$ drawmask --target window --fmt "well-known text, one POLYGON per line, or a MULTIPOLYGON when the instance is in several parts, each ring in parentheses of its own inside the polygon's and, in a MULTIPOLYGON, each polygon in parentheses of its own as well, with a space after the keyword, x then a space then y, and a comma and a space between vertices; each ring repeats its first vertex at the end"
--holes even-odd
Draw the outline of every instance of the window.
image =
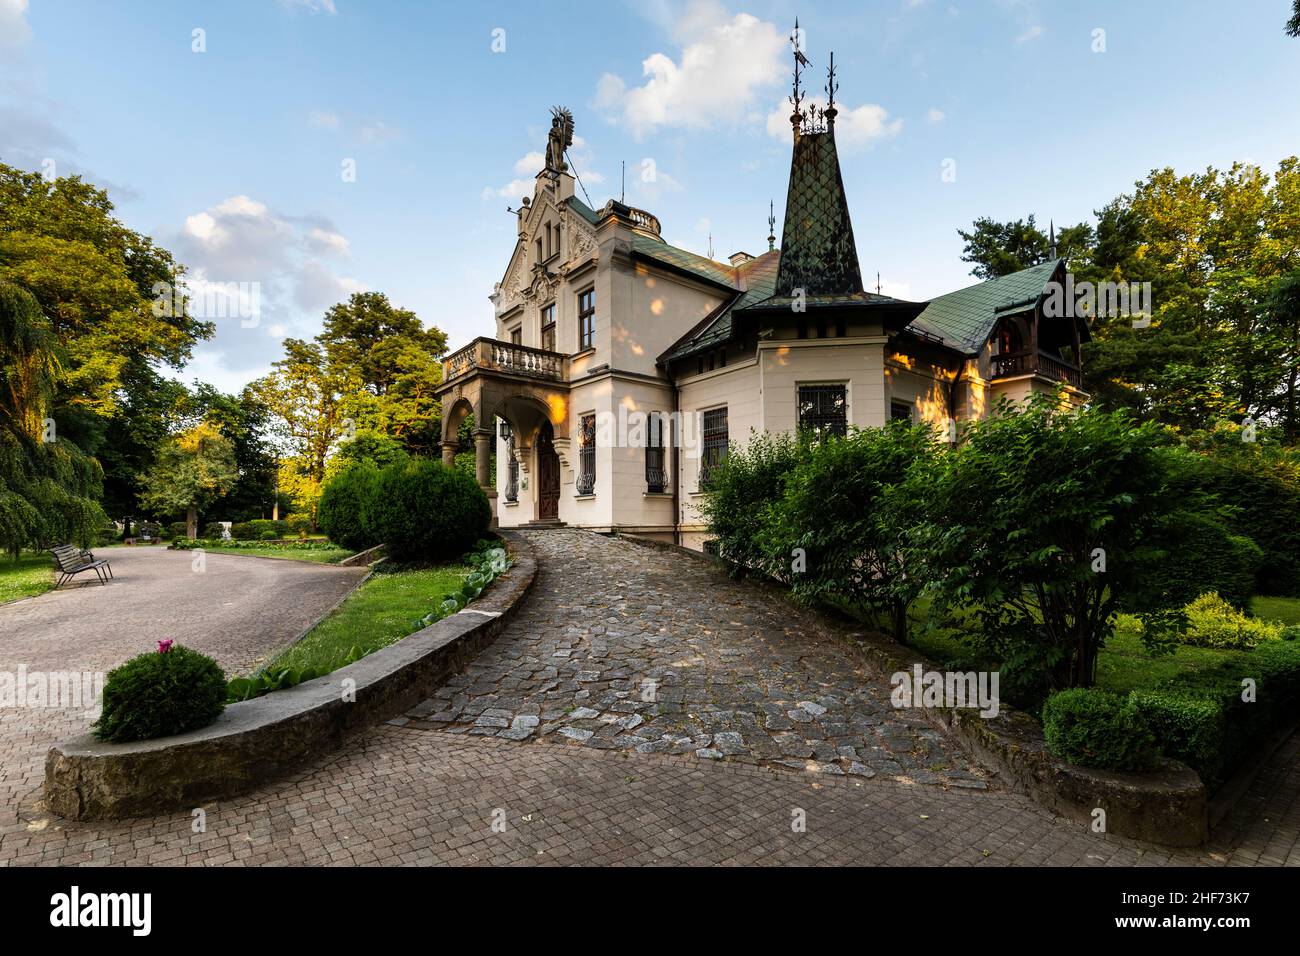
POLYGON ((580 423, 580 432, 579 473, 576 484, 577 495, 594 495, 595 477, 595 449, 596 439, 595 414, 581 416, 580 423))
POLYGON ((891 420, 900 421, 911 423, 913 420, 912 406, 908 403, 897 401, 891 401, 890 406, 890 416, 891 420))
POLYGON ((841 385, 799 385, 797 402, 798 426, 801 431, 808 431, 818 437, 828 434, 843 436, 847 434, 847 418, 846 387, 841 385))
POLYGON ((518 326, 510 330, 509 335, 511 344, 518 345, 522 344, 522 326, 518 326))
POLYGON ((728 448, 728 415, 726 407, 704 411, 702 426, 703 448, 700 469, 700 487, 707 486, 709 473, 720 464, 726 456, 728 448))
POLYGON ((594 343, 595 293, 594 288, 586 290, 578 294, 578 322, 579 336, 578 347, 579 351, 593 347, 594 343))
POLYGON ((541 349, 548 351, 554 351, 556 342, 555 319, 556 311, 555 304, 551 303, 543 308, 541 314, 541 349))
POLYGON ((543 251, 543 242, 540 237, 535 240, 535 249, 536 255, 535 260, 535 264, 541 264, 544 258, 543 251))
POLYGON ((647 492, 655 494, 664 493, 666 486, 665 450, 667 443, 665 439, 665 419, 662 412, 651 412, 648 422, 645 467, 647 492))

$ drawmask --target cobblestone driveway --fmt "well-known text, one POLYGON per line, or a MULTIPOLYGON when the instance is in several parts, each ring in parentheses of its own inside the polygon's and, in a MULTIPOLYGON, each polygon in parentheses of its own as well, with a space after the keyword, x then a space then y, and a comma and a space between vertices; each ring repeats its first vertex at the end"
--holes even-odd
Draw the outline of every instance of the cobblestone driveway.
MULTIPOLYGON (((1300 738, 1280 750, 1206 847, 1175 851, 1099 834, 1059 818, 1012 789, 915 786, 909 773, 862 776, 799 772, 761 763, 752 742, 792 731, 741 729, 742 751, 720 759, 634 752, 642 743, 610 750, 589 743, 630 733, 653 742, 644 725, 704 717, 699 736, 718 737, 706 721, 740 721, 739 714, 766 715, 765 702, 787 711, 827 695, 841 704, 796 725, 807 740, 828 740, 826 724, 864 725, 858 759, 894 760, 904 772, 915 752, 890 749, 890 722, 865 695, 841 690, 859 671, 830 636, 783 617, 781 607, 750 587, 718 580, 687 610, 664 604, 664 640, 657 630, 641 639, 667 662, 644 665, 628 625, 606 624, 602 635, 580 634, 583 600, 602 606, 613 621, 636 617, 630 595, 644 593, 636 562, 659 593, 712 572, 685 559, 591 536, 551 533, 538 540, 540 577, 526 608, 475 666, 470 681, 442 702, 466 697, 461 713, 488 697, 477 717, 435 722, 402 719, 373 730, 336 755, 237 799, 205 805, 206 829, 196 833, 192 811, 108 824, 69 823, 42 812, 31 791, 21 803, 8 802, 0 819, 0 864, 178 865, 277 864, 596 864, 1123 865, 1300 864, 1300 738), (607 715, 643 676, 641 665, 679 672, 683 717, 670 708, 631 710, 646 723, 614 733, 598 718, 542 715, 578 698, 607 715), (531 668, 528 677, 496 676, 507 661, 520 668, 552 639, 568 656, 531 668), (610 552, 602 584, 572 558, 595 547, 610 552), (500 735, 535 706, 538 724, 518 723, 532 733, 500 735), (595 720, 585 745, 559 732, 595 720), (568 677, 571 657, 581 668, 602 670, 600 680, 568 677), (490 710, 505 711, 506 726, 475 725, 490 710), (581 578, 595 589, 589 596, 563 582, 581 578), (777 656, 765 660, 759 650, 770 643, 777 656), (791 826, 797 813, 807 821, 802 831, 791 826), (787 627, 793 642, 774 646, 787 627), (554 666, 555 677, 532 675, 554 666), (553 614, 561 630, 546 630, 553 614)), ((952 746, 905 725, 925 742, 931 758, 966 762, 952 746)))
POLYGON ((776 592, 729 580, 717 567, 679 554, 579 530, 526 533, 539 558, 539 577, 525 609, 476 662, 408 714, 411 725, 456 733, 648 753, 665 753, 867 778, 879 775, 905 782, 984 790, 988 785, 986 772, 971 762, 959 745, 920 716, 891 707, 888 685, 869 669, 840 632, 815 615, 798 612, 776 592))

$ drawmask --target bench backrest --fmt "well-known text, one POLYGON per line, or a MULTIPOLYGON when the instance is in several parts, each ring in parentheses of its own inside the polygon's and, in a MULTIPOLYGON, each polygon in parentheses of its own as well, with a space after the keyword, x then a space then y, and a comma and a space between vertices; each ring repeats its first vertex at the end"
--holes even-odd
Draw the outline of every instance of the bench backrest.
POLYGON ((70 571, 87 565, 91 563, 85 558, 80 550, 70 545, 65 545, 50 549, 61 571, 70 571))

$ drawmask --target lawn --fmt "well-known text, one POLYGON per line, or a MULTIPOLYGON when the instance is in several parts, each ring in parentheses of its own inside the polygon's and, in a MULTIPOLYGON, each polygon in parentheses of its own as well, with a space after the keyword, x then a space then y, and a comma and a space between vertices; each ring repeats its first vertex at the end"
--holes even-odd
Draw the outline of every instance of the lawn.
MULTIPOLYGON (((1162 686, 1181 677, 1224 670, 1248 660, 1246 652, 1177 644, 1172 654, 1150 654, 1138 634, 1117 630, 1098 655, 1096 682, 1098 687, 1119 693, 1162 686)), ((946 666, 969 666, 976 655, 957 630, 937 629, 927 633, 923 630, 925 607, 913 608, 911 646, 946 666)), ((1259 618, 1300 624, 1300 598, 1256 597, 1252 603, 1253 613, 1259 618)))
MULTIPOLYGON (((319 547, 303 547, 291 544, 251 543, 241 546, 203 546, 204 553, 214 553, 264 557, 325 563, 335 563, 355 553, 351 550, 337 546, 319 547)), ((324 538, 319 543, 324 544, 324 538)))
POLYGON ((301 640, 273 660, 267 669, 287 668, 302 669, 310 668, 322 674, 341 667, 352 649, 359 647, 364 654, 387 646, 416 631, 419 619, 436 609, 445 594, 460 588, 470 569, 458 564, 425 569, 375 574, 301 640))
POLYGON ((16 562, 9 556, 0 556, 0 604, 40 594, 52 588, 55 582, 52 561, 49 555, 39 554, 22 555, 16 562))

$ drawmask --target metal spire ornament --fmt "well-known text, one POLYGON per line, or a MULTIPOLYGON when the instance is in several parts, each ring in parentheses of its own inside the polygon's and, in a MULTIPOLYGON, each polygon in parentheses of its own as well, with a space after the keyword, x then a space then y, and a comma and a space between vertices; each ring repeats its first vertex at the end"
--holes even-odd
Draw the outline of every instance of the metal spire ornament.
POLYGON ((770 199, 769 208, 769 215, 768 219, 769 229, 769 234, 768 238, 769 246, 769 251, 774 251, 775 247, 775 227, 774 202, 770 199))

